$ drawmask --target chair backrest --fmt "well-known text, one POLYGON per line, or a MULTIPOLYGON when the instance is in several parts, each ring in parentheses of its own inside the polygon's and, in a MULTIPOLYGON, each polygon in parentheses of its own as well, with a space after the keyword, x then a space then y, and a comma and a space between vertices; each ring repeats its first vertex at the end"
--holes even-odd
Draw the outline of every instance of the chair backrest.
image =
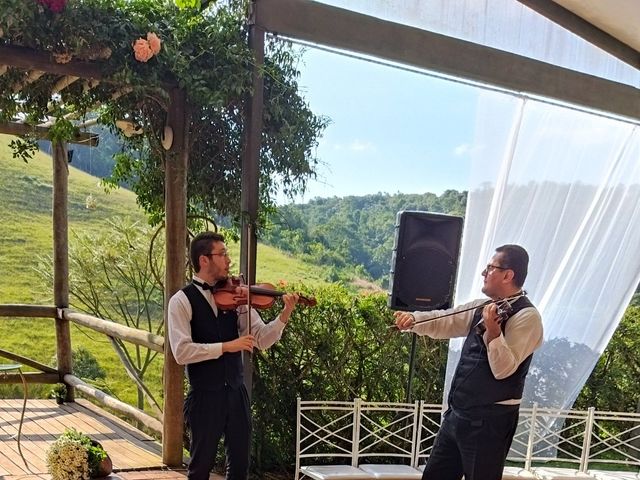
POLYGON ((314 463, 327 464, 336 464, 357 465, 357 428, 358 416, 357 399, 352 402, 326 401, 303 401, 298 397, 297 404, 297 421, 296 472, 300 470, 301 463, 306 459, 314 459, 314 463))
POLYGON ((416 435, 416 442, 413 466, 417 468, 420 465, 424 465, 431 452, 435 438, 440 427, 443 412, 443 405, 439 404, 427 404, 421 401, 419 405, 418 419, 416 435))
POLYGON ((358 463, 400 463, 413 466, 416 450, 416 435, 418 428, 419 402, 411 403, 390 403, 368 402, 361 401, 358 406, 359 414, 358 463))

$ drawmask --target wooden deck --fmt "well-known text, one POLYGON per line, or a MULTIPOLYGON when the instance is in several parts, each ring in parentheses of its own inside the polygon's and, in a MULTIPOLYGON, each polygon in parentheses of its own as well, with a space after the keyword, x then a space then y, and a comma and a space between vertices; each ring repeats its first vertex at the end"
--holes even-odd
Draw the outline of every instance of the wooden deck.
MULTIPOLYGON (((22 399, 0 399, 0 480, 16 480, 49 479, 45 461, 45 453, 49 445, 68 428, 75 428, 101 443, 113 461, 114 474, 107 478, 127 480, 182 480, 186 478, 185 470, 168 470, 162 465, 161 446, 150 436, 85 400, 57 405, 54 400, 28 399, 21 435, 21 449, 24 456, 24 461, 20 455, 16 438, 22 407, 22 399)), ((212 474, 211 479, 223 479, 212 474)))

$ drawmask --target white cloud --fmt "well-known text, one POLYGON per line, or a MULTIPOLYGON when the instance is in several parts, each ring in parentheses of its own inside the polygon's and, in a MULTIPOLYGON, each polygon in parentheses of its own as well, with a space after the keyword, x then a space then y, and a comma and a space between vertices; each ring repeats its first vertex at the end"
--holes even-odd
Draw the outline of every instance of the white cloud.
POLYGON ((465 143, 457 146, 454 149, 454 154, 457 156, 462 156, 468 153, 469 153, 470 149, 469 145, 465 143))
POLYGON ((348 149, 352 151, 359 152, 371 152, 376 150, 375 145, 370 142, 363 141, 359 140, 355 140, 349 144, 348 149))
POLYGON ((481 146, 466 144, 468 143, 464 143, 459 145, 454 148, 453 152, 455 156, 461 156, 470 155, 477 152, 483 148, 481 146))

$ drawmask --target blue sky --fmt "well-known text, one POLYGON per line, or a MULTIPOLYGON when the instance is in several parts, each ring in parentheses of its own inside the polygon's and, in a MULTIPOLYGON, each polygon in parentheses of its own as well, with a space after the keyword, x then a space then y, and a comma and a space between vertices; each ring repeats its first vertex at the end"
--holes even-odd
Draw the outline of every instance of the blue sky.
POLYGON ((304 202, 316 197, 360 195, 382 192, 391 193, 441 193, 447 189, 467 190, 470 166, 470 149, 472 144, 479 90, 475 87, 317 49, 307 47, 302 58, 300 88, 315 114, 328 116, 332 121, 320 142, 317 154, 323 163, 318 170, 318 180, 310 182, 305 196, 296 198, 296 202, 304 202))

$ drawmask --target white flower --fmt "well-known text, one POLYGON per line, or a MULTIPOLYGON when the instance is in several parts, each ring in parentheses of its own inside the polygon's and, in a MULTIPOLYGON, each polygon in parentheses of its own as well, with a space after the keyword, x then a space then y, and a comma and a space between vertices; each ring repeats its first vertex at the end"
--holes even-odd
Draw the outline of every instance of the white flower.
POLYGON ((46 453, 46 461, 49 473, 52 475, 52 480, 89 480, 89 475, 88 454, 86 449, 79 441, 61 436, 49 448, 46 453))

